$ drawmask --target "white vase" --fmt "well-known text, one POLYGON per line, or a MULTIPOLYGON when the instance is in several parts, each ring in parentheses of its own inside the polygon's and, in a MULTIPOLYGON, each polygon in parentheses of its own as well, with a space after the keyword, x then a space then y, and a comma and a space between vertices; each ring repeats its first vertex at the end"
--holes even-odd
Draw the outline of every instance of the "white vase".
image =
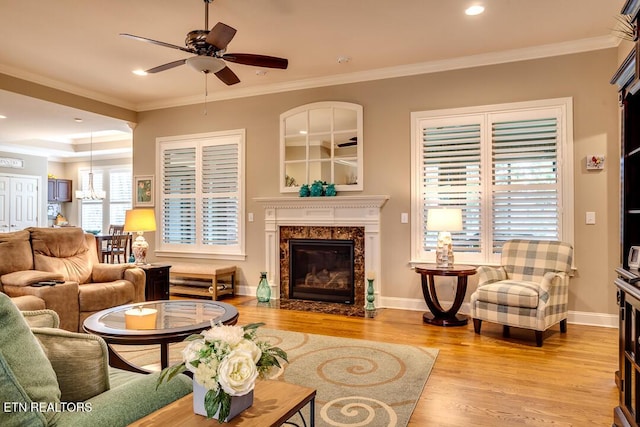
MULTIPOLYGON (((232 396, 231 399, 230 411, 228 417, 223 421, 228 422, 253 404, 254 392, 253 390, 244 396, 232 396)), ((204 401, 207 390, 194 379, 193 382, 193 407, 195 413, 206 417, 207 413, 205 408, 204 401)), ((218 419, 218 412, 211 418, 218 419)))

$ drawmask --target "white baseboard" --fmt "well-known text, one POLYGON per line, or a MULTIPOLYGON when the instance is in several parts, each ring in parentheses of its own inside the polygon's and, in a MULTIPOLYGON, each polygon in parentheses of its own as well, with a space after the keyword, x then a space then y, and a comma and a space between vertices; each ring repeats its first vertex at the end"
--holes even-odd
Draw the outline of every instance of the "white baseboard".
MULTIPOLYGON (((585 325, 612 328, 618 328, 618 314, 597 313, 569 311, 567 320, 569 324, 585 325)), ((428 311, 428 307, 423 299, 402 298, 392 297, 378 297, 375 302, 376 308, 388 308, 415 311, 428 311)), ((238 286, 236 289, 236 294, 241 295, 255 295, 256 291, 256 286, 238 286)), ((469 315, 470 311, 469 303, 463 303, 459 311, 462 314, 469 315)), ((445 308, 450 306, 452 302, 446 301, 441 302, 445 308)), ((279 296, 272 295, 273 299, 279 296)))
MULTIPOLYGON (((567 321, 570 324, 584 325, 614 328, 618 328, 618 314, 596 313, 569 311, 567 321)), ((429 311, 426 303, 421 299, 416 299, 389 297, 381 297, 375 305, 380 308, 388 308, 419 311, 429 311)), ((463 303, 459 311, 462 314, 470 315, 470 310, 469 303, 463 303)), ((441 301, 443 307, 449 307, 452 303, 448 301, 441 301)))

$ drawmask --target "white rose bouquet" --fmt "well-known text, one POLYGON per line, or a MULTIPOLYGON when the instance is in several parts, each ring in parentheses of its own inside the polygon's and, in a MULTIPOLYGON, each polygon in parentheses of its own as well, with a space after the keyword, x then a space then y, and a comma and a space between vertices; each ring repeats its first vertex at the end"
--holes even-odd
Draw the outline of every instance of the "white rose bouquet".
POLYGON ((257 340, 256 331, 264 323, 255 323, 242 326, 231 326, 212 323, 212 328, 190 336, 184 340, 189 342, 182 352, 183 362, 164 369, 158 379, 158 385, 163 381, 168 381, 178 374, 188 370, 193 373, 193 378, 208 391, 205 396, 205 406, 207 417, 212 418, 217 412, 220 423, 226 419, 229 413, 232 396, 242 396, 252 391, 258 376, 267 377, 270 370, 275 367, 281 368, 279 359, 287 362, 287 354, 280 348, 271 346, 264 341, 257 340))

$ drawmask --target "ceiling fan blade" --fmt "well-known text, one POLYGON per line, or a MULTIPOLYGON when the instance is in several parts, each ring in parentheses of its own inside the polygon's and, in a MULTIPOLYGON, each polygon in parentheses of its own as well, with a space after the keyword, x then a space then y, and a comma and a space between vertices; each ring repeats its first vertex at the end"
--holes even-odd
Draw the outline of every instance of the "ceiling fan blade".
POLYGON ((127 37, 136 40, 154 44, 161 46, 179 50, 191 53, 197 53, 191 49, 159 41, 147 38, 126 33, 120 33, 121 36, 127 37))
POLYGON ((182 59, 180 60, 179 60, 168 63, 146 70, 146 73, 152 74, 167 70, 181 65, 185 64, 186 60, 187 59, 182 59))
POLYGON ((236 29, 225 24, 220 22, 218 22, 211 30, 208 34, 205 41, 209 44, 215 46, 219 50, 223 50, 227 48, 228 43, 232 40, 236 33, 236 29))
POLYGON ((263 55, 235 53, 221 55, 224 60, 241 64, 262 67, 271 68, 286 69, 288 66, 288 61, 287 59, 263 55))
POLYGON ((214 74, 221 80, 221 81, 228 85, 231 85, 239 83, 240 81, 236 74, 228 67, 225 66, 224 68, 214 74))

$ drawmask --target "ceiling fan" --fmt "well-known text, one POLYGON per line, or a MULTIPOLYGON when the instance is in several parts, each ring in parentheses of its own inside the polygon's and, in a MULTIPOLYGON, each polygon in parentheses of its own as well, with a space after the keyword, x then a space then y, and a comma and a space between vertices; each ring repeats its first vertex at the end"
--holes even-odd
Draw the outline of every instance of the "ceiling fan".
MULTIPOLYGON (((288 67, 288 59, 263 55, 240 53, 226 53, 227 46, 236 34, 237 30, 219 21, 211 30, 193 30, 188 33, 185 40, 186 48, 168 43, 126 33, 121 33, 120 35, 137 40, 187 52, 197 55, 192 57, 171 62, 146 70, 146 73, 157 73, 185 64, 200 72, 215 74, 221 81, 228 85, 232 85, 241 82, 236 74, 226 65, 225 61, 254 66, 269 68, 284 69, 288 67)), ((209 28, 208 19, 208 9, 213 0, 204 0, 205 6, 205 28, 209 28)))

